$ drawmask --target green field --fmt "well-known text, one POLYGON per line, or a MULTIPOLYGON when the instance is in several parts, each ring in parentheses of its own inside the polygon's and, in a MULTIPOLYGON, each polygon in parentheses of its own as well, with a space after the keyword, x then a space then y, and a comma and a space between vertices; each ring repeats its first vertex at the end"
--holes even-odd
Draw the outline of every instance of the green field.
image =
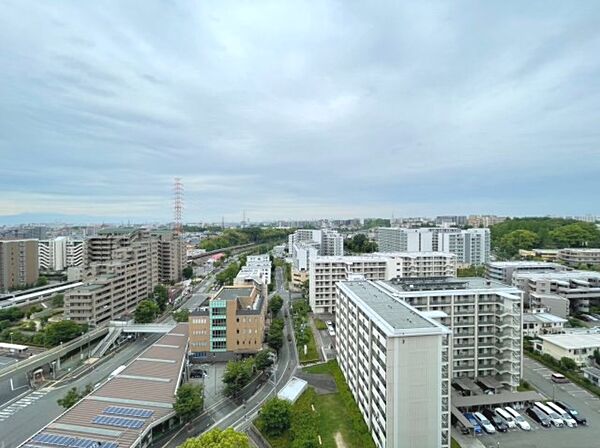
MULTIPOLYGON (((326 373, 332 375, 335 380, 338 392, 319 396, 310 386, 292 407, 292 428, 280 437, 267 437, 273 448, 287 448, 291 446, 293 433, 295 439, 316 437, 320 435, 322 440, 322 448, 338 448, 334 437, 339 432, 347 448, 376 448, 367 427, 335 360, 330 362, 303 369, 306 373, 326 373)), ((261 424, 259 418, 255 424, 260 430, 261 424)))
POLYGON ((327 326, 325 322, 320 319, 316 318, 314 320, 316 328, 319 330, 327 330, 327 326))
POLYGON ((319 361, 319 357, 313 332, 311 326, 307 325, 306 329, 304 330, 308 339, 306 356, 304 353, 304 345, 298 345, 299 360, 301 364, 305 364, 319 361))

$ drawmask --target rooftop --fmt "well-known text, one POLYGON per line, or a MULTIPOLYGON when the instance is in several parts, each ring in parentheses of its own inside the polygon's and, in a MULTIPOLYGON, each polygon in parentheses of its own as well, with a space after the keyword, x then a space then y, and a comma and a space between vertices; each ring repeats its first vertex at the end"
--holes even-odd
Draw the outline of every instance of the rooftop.
POLYGON ((384 282, 399 292, 439 291, 470 290, 480 290, 484 289, 501 290, 509 292, 520 292, 517 288, 495 280, 491 280, 479 277, 463 277, 459 278, 449 277, 424 277, 420 278, 398 278, 384 282))
POLYGON ((227 301, 236 300, 241 297, 248 297, 252 294, 254 287, 252 286, 242 286, 240 287, 223 287, 217 294, 214 298, 214 300, 223 300, 227 301))
POLYGON ((178 325, 152 345, 114 377, 109 379, 73 407, 54 420, 31 437, 21 447, 52 447, 65 446, 92 447, 94 442, 103 443, 102 447, 117 448, 128 448, 135 445, 152 427, 174 415, 173 404, 187 352, 188 332, 188 325, 184 323, 178 325))
POLYGON ((372 282, 368 281, 347 281, 338 283, 340 289, 352 294, 354 299, 360 302, 362 306, 369 309, 373 317, 385 323, 392 334, 397 330, 411 330, 409 333, 419 334, 413 330, 426 330, 430 333, 432 329, 440 333, 449 331, 444 327, 432 319, 426 317, 420 312, 401 300, 396 299, 389 293, 372 282))
POLYGON ((543 340, 567 350, 586 348, 591 348, 600 347, 600 334, 574 334, 569 334, 545 335, 539 338, 543 340))
POLYGON ((523 313, 523 323, 533 323, 537 322, 542 323, 566 323, 567 319, 562 318, 549 313, 523 313))
POLYGON ((520 272, 512 274, 514 279, 521 278, 527 278, 533 280, 556 280, 587 279, 593 278, 596 279, 600 279, 600 272, 576 270, 572 270, 570 271, 548 272, 520 272))
POLYGON ((490 262, 487 264, 491 267, 539 267, 543 268, 544 267, 551 268, 560 267, 564 269, 568 269, 567 267, 557 263, 540 261, 526 261, 521 260, 517 261, 502 261, 490 262))

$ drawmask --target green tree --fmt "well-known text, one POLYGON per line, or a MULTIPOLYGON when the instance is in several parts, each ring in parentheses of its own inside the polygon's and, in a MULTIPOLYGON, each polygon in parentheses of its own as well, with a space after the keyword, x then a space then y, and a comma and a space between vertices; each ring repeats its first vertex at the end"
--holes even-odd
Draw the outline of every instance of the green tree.
POLYGON ((81 325, 69 320, 62 320, 64 321, 55 322, 48 324, 44 329, 44 337, 46 345, 54 346, 74 339, 87 331, 87 325, 81 325))
POLYGON ((236 396, 241 390, 244 387, 250 382, 254 368, 254 358, 248 358, 244 360, 234 361, 233 360, 228 362, 223 376, 223 381, 225 384, 225 394, 229 396, 236 396))
POLYGON ((284 323, 283 319, 273 319, 267 337, 267 342, 270 347, 277 352, 279 351, 283 344, 283 335, 284 323))
POLYGON ((186 279, 190 279, 193 277, 194 273, 193 267, 192 266, 188 266, 184 268, 182 272, 184 278, 186 279))
POLYGON ((149 300, 144 300, 139 303, 136 309, 134 314, 134 318, 136 323, 150 323, 154 322, 158 315, 160 311, 159 307, 155 301, 149 300))
POLYGON ((503 236, 500 241, 499 246, 499 253, 504 256, 511 257, 517 254, 520 249, 528 250, 537 246, 540 240, 537 234, 528 230, 516 230, 503 236))
POLYGON ((189 318, 190 312, 189 310, 184 308, 176 311, 173 311, 172 314, 173 319, 177 322, 188 322, 189 318))
POLYGON ((232 285, 233 281, 237 275, 241 267, 239 263, 232 263, 215 277, 217 282, 222 285, 232 285))
POLYGON ((548 233, 558 248, 571 247, 583 247, 597 244, 598 240, 598 229, 593 225, 589 223, 575 223, 560 227, 548 233))
POLYGON ((203 391, 202 385, 198 385, 187 383, 179 387, 176 394, 176 400, 173 407, 178 416, 185 421, 189 421, 193 417, 200 411, 202 410, 204 404, 203 391))
POLYGON ((159 308, 159 313, 162 313, 166 308, 168 301, 168 290, 166 286, 160 284, 156 285, 153 291, 153 298, 159 308))
POLYGON ((271 299, 268 307, 270 312, 271 312, 272 316, 277 316, 283 305, 283 300, 281 296, 279 295, 274 295, 271 299))
POLYGON ((271 351, 267 350, 262 350, 256 354, 254 363, 257 370, 264 370, 269 367, 273 364, 273 360, 271 355, 271 351))
POLYGON ((291 405, 289 401, 276 398, 272 398, 265 403, 261 409, 260 416, 264 431, 269 435, 274 436, 278 436, 282 434, 290 428, 291 420, 291 405))
POLYGON ((364 234, 356 234, 351 238, 345 241, 344 246, 348 251, 356 254, 363 253, 371 253, 377 251, 377 246, 376 242, 372 241, 364 234))
POLYGON ((578 366, 576 362, 572 359, 567 357, 562 357, 560 360, 560 364, 564 369, 569 370, 577 370, 578 366))
POLYGON ((247 435, 242 433, 237 432, 230 428, 223 430, 216 428, 208 432, 207 432, 196 438, 189 439, 182 444, 180 448, 250 448, 250 443, 247 435))
POLYGON ((62 308, 64 305, 64 295, 59 293, 53 296, 52 299, 51 303, 53 308, 62 308))
POLYGON ((42 287, 48 285, 48 278, 44 276, 40 276, 37 281, 35 286, 38 287, 42 287))
POLYGON ((65 396, 57 400, 57 403, 64 408, 68 409, 75 405, 82 397, 78 392, 77 388, 74 387, 69 390, 65 396))

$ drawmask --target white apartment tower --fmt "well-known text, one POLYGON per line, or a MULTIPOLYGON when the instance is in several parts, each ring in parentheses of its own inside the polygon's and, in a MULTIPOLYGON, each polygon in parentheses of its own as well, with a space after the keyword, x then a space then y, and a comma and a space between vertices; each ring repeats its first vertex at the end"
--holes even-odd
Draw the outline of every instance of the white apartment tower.
POLYGON ((377 447, 384 448, 426 447, 431 448, 448 447, 450 442, 450 404, 449 357, 450 331, 446 327, 431 319, 395 296, 379 284, 368 281, 349 281, 338 283, 337 341, 338 363, 377 447))
POLYGON ((435 252, 399 252, 397 253, 376 253, 357 256, 331 257, 317 257, 311 260, 309 272, 309 302, 313 311, 317 313, 328 313, 335 312, 336 288, 336 282, 347 280, 351 275, 359 275, 368 280, 388 280, 400 277, 456 277, 456 258, 454 254, 435 252))
POLYGON ((85 245, 84 241, 78 240, 73 240, 67 237, 58 237, 51 240, 40 240, 38 245, 39 265, 40 269, 58 271, 62 271, 68 268, 82 265, 84 261, 84 255, 85 245))
POLYGON ((319 251, 319 255, 334 256, 340 256, 344 254, 343 236, 334 230, 326 229, 320 230, 300 229, 288 236, 288 252, 293 256, 294 248, 294 244, 299 243, 304 243, 315 244, 319 251))
POLYGON ((519 384, 522 373, 522 319, 523 312, 522 293, 519 289, 495 281, 478 278, 450 278, 406 279, 399 278, 391 281, 377 283, 390 293, 422 312, 436 312, 441 323, 452 331, 452 348, 451 357, 453 378, 489 379, 497 382, 514 391, 519 384))

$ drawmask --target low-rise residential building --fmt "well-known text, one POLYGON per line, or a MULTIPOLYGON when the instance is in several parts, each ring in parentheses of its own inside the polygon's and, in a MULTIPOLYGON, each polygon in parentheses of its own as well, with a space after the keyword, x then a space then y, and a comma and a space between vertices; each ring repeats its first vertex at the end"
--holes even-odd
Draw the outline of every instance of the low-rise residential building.
POLYGON ((523 335, 530 337, 537 337, 541 335, 552 334, 559 334, 564 332, 564 325, 569 321, 566 319, 549 313, 545 311, 528 312, 523 314, 523 335))
POLYGON ((399 299, 379 284, 368 281, 348 281, 338 283, 337 324, 337 346, 339 366, 377 447, 398 448, 409 446, 430 447, 448 447, 450 443, 450 378, 449 358, 450 330, 399 299))
POLYGON ((546 309, 549 312, 561 318, 566 319, 569 315, 570 304, 569 299, 556 294, 530 293, 527 301, 524 302, 524 306, 528 309, 534 309, 538 307, 546 309))
POLYGON ((28 286, 34 286, 38 279, 39 275, 38 250, 38 240, 30 239, 21 239, 17 240, 0 240, 0 293, 28 286))
POLYGON ((475 228, 482 228, 480 227, 488 228, 494 225, 505 221, 507 217, 503 217, 494 215, 470 215, 468 218, 468 225, 475 228))
POLYGON ((486 264, 486 278, 502 282, 509 285, 512 285, 513 274, 516 272, 543 272, 557 272, 569 270, 568 268, 561 264, 538 261, 497 261, 495 262, 490 262, 486 264))
POLYGON ((593 356, 594 350, 600 350, 600 334, 596 333, 567 333, 565 334, 557 334, 540 336, 541 344, 541 353, 550 355, 558 360, 564 357, 571 359, 579 365, 587 365, 588 357, 593 356))
POLYGON ((244 283, 247 279, 256 278, 267 285, 271 284, 271 272, 272 264, 268 254, 262 254, 260 255, 251 255, 247 256, 245 265, 241 268, 236 277, 234 284, 244 283))
POLYGON ((70 267, 82 266, 84 259, 85 244, 83 240, 76 240, 66 237, 58 237, 51 240, 40 240, 38 244, 39 266, 42 270, 63 271, 70 267))
POLYGON ((478 278, 441 278, 407 279, 399 278, 391 281, 380 282, 395 296, 422 312, 434 312, 438 314, 440 323, 452 331, 452 378, 491 378, 514 391, 519 384, 522 373, 522 292, 516 288, 495 281, 478 278))
POLYGON ((213 361, 226 360, 238 356, 256 353, 262 349, 265 332, 265 324, 268 296, 266 284, 260 282, 254 282, 241 286, 225 286, 213 297, 200 307, 191 312, 189 319, 191 356, 197 360, 204 360, 209 359, 213 361))
POLYGON ((568 300, 571 313, 590 312, 590 307, 600 305, 600 272, 572 270, 572 271, 542 273, 528 272, 513 273, 513 284, 525 293, 524 298, 528 307, 536 308, 542 305, 534 301, 541 294, 546 295, 550 294, 560 296, 568 300))
POLYGON ((456 275, 456 256, 448 253, 434 252, 400 252, 396 253, 376 253, 357 256, 331 257, 317 257, 311 261, 309 273, 309 302, 312 309, 315 313, 335 313, 336 286, 337 282, 346 280, 352 275, 360 275, 369 280, 387 280, 399 277, 444 277, 456 275))
POLYGON ((586 367, 582 369, 585 378, 589 380, 590 382, 596 386, 600 387, 600 369, 593 367, 586 367))
POLYGON ((558 250, 558 260, 570 266, 576 267, 580 265, 600 265, 600 248, 567 248, 558 250))
POLYGON ((556 261, 558 258, 558 249, 530 249, 532 250, 519 249, 519 257, 540 259, 541 261, 552 262, 556 261))

